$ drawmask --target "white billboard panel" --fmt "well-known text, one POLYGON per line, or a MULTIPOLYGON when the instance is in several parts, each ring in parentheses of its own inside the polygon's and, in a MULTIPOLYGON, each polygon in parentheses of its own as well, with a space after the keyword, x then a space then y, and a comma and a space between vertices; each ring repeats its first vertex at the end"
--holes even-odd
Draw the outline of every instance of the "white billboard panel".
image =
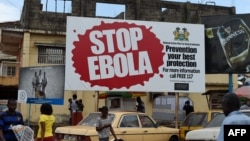
POLYGON ((67 21, 66 50, 65 83, 65 90, 87 90, 110 91, 131 91, 188 92, 205 92, 205 68, 204 39, 204 26, 200 24, 192 24, 176 23, 158 22, 142 21, 122 20, 104 19, 94 18, 74 17, 68 16, 67 21))

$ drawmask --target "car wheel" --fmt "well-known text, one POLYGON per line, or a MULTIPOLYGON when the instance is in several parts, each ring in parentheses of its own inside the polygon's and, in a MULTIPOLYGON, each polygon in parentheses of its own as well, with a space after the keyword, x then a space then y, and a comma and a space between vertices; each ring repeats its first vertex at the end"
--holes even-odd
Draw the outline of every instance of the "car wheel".
POLYGON ((171 141, 179 141, 178 137, 177 136, 173 136, 168 140, 171 141))

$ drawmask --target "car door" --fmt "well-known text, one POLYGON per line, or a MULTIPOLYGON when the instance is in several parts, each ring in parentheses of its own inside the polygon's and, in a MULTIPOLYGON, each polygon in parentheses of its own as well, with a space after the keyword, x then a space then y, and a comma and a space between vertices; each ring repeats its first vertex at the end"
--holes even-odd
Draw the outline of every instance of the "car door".
POLYGON ((184 141, 185 139, 185 137, 186 133, 190 131, 195 129, 199 129, 203 127, 207 122, 208 117, 208 113, 206 112, 193 112, 189 114, 184 120, 182 124, 179 129, 180 129, 180 140, 184 141))
POLYGON ((139 119, 142 132, 142 135, 143 141, 163 141, 163 136, 164 136, 162 131, 161 128, 159 128, 155 127, 155 123, 153 122, 149 116, 145 115, 139 115, 139 119))
POLYGON ((134 140, 139 141, 143 141, 142 134, 143 132, 140 127, 139 124, 138 118, 136 114, 132 115, 123 115, 121 118, 119 125, 119 132, 118 136, 119 136, 125 140, 128 141, 132 141, 134 140))

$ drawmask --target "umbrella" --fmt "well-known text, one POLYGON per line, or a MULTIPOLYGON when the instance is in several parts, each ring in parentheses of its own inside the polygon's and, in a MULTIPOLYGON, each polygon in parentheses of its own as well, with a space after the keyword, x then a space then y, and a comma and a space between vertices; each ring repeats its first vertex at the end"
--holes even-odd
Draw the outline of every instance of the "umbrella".
POLYGON ((234 93, 239 96, 241 100, 250 100, 250 86, 242 86, 234 90, 234 93))

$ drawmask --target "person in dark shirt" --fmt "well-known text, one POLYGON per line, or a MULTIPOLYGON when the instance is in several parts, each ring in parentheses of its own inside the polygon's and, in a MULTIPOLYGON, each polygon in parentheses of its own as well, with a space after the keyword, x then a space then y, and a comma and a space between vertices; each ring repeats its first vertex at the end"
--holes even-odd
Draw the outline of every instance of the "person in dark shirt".
POLYGON ((0 140, 3 141, 18 141, 14 133, 10 127, 12 125, 24 125, 23 117, 21 113, 16 111, 17 103, 15 99, 9 99, 7 103, 8 110, 4 112, 1 113, 0 118, 0 140))
POLYGON ((72 98, 69 98, 68 101, 69 102, 68 109, 70 112, 69 121, 69 125, 72 125, 72 111, 71 106, 72 102, 72 98))
POLYGON ((83 112, 84 108, 84 103, 83 105, 82 99, 80 99, 77 101, 78 107, 78 111, 83 112))
POLYGON ((194 109, 192 105, 190 105, 190 101, 188 99, 185 103, 184 108, 183 106, 183 110, 187 111, 186 112, 186 117, 189 113, 194 112, 194 109))
POLYGON ((136 108, 137 106, 137 111, 140 112, 145 113, 145 107, 144 103, 141 99, 141 97, 137 97, 136 99, 138 104, 137 104, 136 108))

